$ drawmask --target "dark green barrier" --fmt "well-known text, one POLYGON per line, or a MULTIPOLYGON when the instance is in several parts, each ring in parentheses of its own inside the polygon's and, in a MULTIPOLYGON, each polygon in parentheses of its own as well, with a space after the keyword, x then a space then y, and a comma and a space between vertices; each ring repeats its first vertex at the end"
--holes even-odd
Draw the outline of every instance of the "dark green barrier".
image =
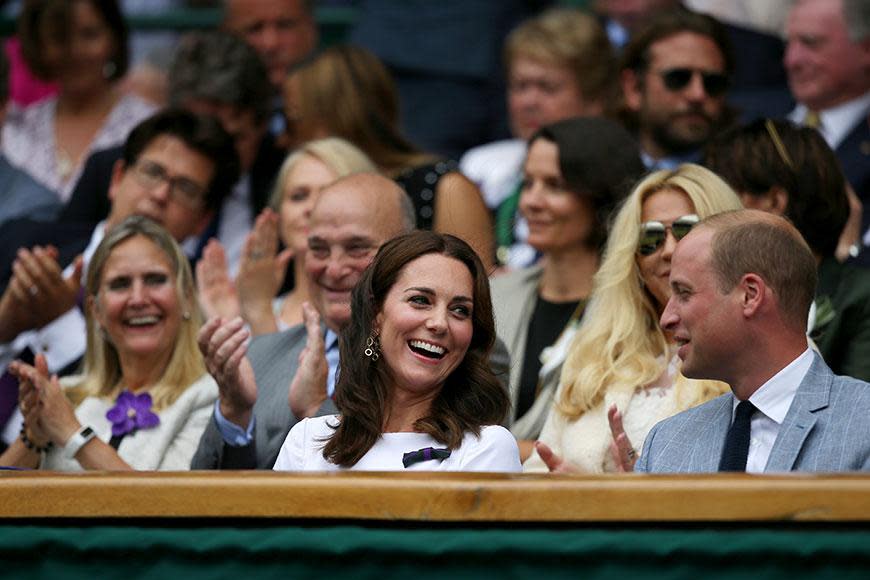
POLYGON ((709 529, 696 527, 645 529, 590 528, 545 530, 526 527, 483 529, 455 526, 432 529, 346 525, 316 526, 235 527, 185 524, 183 520, 171 520, 182 527, 86 526, 0 526, 0 576, 14 578, 160 579, 217 578, 231 579, 308 577, 322 579, 341 577, 383 579, 392 578, 541 578, 547 580, 562 578, 749 578, 753 580, 772 578, 870 578, 870 531, 847 527, 786 529, 780 528, 709 529))

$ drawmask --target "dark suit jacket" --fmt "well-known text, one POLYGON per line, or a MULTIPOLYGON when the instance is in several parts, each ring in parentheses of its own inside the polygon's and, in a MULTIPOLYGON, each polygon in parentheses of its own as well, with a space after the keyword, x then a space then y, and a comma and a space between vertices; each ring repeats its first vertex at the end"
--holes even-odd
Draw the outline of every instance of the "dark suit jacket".
POLYGON ((825 361, 836 374, 846 375, 870 382, 870 271, 864 268, 841 264, 831 257, 823 259, 819 269, 819 281, 816 298, 817 312, 815 326, 810 336, 815 342, 825 361))
MULTIPOLYGON (((836 376, 816 353, 810 369, 797 391, 772 448, 765 472, 810 471, 815 472, 870 471, 870 384, 847 377, 836 376)), ((639 472, 662 473, 696 473, 717 471, 727 432, 731 424, 734 395, 729 393, 658 423, 648 434, 635 470, 639 472)))

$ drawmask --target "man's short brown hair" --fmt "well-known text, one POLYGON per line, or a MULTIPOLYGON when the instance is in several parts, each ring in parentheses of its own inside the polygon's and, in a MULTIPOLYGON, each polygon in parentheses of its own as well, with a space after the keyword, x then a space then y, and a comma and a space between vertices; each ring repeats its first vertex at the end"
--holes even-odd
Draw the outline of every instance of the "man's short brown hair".
POLYGON ((699 227, 707 227, 714 231, 711 247, 711 266, 716 275, 718 289, 724 293, 730 292, 745 274, 754 273, 762 278, 777 298, 782 317, 801 329, 806 327, 809 310, 815 295, 818 278, 816 261, 808 245, 796 228, 784 218, 754 210, 736 210, 715 215, 703 220, 699 227))

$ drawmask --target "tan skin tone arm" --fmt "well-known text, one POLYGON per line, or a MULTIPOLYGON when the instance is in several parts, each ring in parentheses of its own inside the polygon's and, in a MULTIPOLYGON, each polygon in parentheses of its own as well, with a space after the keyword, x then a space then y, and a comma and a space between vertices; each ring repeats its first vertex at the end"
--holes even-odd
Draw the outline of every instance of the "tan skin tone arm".
POLYGON ((492 270, 494 263, 494 242, 493 229, 489 213, 478 188, 469 180, 458 172, 450 172, 443 176, 437 183, 435 211, 433 221, 433 231, 452 234, 468 242, 481 258, 488 272, 492 270))
MULTIPOLYGON (((63 447, 73 434, 83 427, 76 417, 72 405, 63 393, 56 376, 49 378, 44 358, 39 355, 35 366, 18 363, 10 367, 23 383, 29 383, 33 388, 33 394, 22 407, 25 423, 44 438, 38 444, 43 446, 45 441, 51 441, 56 447, 63 447)), ((93 438, 79 449, 75 458, 84 469, 95 470, 127 471, 133 469, 119 457, 115 449, 97 438, 93 438)), ((38 457, 36 453, 25 449, 26 455, 18 457, 34 467, 32 457, 38 465, 38 457)))

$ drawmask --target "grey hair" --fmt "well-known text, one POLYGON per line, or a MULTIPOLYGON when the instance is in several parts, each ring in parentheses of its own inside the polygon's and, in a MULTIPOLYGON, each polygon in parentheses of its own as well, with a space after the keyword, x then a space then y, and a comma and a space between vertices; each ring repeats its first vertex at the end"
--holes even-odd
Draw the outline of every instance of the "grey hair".
POLYGON ((234 106, 240 109, 252 111, 258 123, 264 122, 270 117, 272 110, 271 104, 273 91, 266 68, 256 51, 244 41, 228 33, 219 31, 189 33, 181 41, 172 60, 168 77, 169 103, 176 106, 184 106, 185 102, 192 99, 204 99, 234 106))

